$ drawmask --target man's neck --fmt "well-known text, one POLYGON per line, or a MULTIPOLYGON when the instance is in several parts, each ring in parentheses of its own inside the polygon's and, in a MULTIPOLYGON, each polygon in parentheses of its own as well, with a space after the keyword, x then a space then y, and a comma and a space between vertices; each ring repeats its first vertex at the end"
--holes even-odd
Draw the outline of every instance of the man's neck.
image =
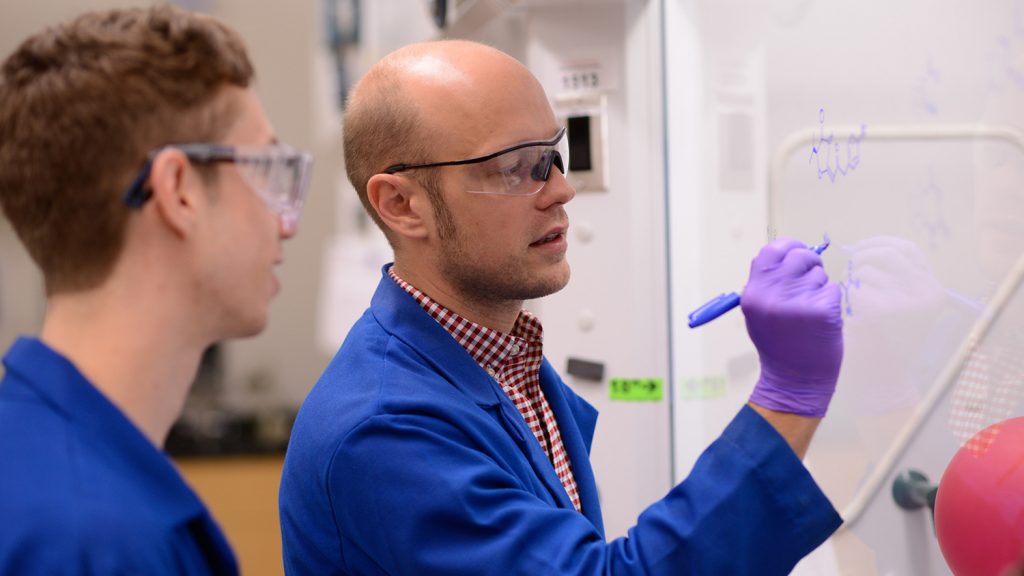
POLYGON ((394 271, 400 278, 425 294, 432 300, 465 319, 485 327, 507 334, 512 332, 523 306, 523 301, 496 301, 483 299, 464 294, 436 275, 424 274, 414 269, 403 267, 396 261, 394 271))
POLYGON ((98 291, 51 297, 41 336, 43 342, 70 360, 86 378, 133 422, 155 446, 162 447, 171 427, 178 417, 196 373, 205 346, 189 336, 189 326, 183 326, 182 315, 176 315, 167 307, 134 301, 118 301, 107 292, 98 291))

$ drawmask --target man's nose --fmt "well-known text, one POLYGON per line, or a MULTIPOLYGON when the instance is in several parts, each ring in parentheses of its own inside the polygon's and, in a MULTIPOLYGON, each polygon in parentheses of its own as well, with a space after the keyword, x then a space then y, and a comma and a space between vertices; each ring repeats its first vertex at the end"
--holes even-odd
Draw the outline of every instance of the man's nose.
POLYGON ((569 182, 565 176, 563 170, 558 166, 561 162, 553 163, 546 182, 539 195, 537 195, 538 201, 543 204, 542 208, 546 208, 549 204, 564 204, 572 200, 576 194, 576 190, 569 182))

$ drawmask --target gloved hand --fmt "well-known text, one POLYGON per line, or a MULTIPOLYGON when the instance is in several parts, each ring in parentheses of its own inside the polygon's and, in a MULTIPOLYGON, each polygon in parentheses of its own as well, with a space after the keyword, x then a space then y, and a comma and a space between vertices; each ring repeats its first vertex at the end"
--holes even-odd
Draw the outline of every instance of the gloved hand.
POLYGON ((815 417, 823 417, 834 391, 840 368, 843 352, 841 292, 837 283, 829 282, 822 266, 821 257, 796 240, 778 239, 766 245, 752 262, 749 280, 741 296, 741 307, 744 313, 748 334, 759 352, 761 373, 750 399, 753 403, 769 409, 815 417))

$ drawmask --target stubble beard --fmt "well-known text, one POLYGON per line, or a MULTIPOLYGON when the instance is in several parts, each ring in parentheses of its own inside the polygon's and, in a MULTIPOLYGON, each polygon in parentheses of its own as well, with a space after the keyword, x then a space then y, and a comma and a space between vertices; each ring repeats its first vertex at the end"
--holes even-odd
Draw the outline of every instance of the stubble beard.
POLYGON ((460 236, 457 230, 452 230, 453 234, 442 238, 442 252, 440 260, 440 268, 446 279, 461 296, 467 299, 486 304, 497 304, 530 300, 550 295, 564 288, 569 278, 569 264, 563 260, 564 273, 539 277, 529 271, 521 260, 511 257, 502 262, 482 262, 472 257, 466 247, 467 243, 460 236))
POLYGON ((485 305, 499 305, 544 297, 561 290, 568 283, 570 272, 568 263, 563 259, 564 273, 548 278, 538 278, 527 269, 523 261, 510 256, 502 263, 480 262, 466 248, 471 241, 464 238, 455 223, 452 213, 440 193, 434 192, 432 196, 432 205, 438 226, 438 236, 441 241, 441 253, 439 259, 439 267, 444 277, 462 298, 485 305))

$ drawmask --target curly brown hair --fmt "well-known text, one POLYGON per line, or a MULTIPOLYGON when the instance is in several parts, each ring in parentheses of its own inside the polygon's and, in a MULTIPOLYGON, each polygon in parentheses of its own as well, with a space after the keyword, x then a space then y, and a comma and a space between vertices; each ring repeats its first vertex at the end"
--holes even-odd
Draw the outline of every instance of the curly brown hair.
POLYGON ((226 86, 248 87, 254 72, 240 35, 212 17, 192 13, 170 6, 90 13, 42 31, 25 40, 3 64, 0 73, 0 205, 19 237, 44 274, 47 294, 91 289, 101 284, 112 270, 123 245, 129 210, 119 199, 150 151, 169 142, 214 141, 223 136, 237 113, 219 93, 226 86))

